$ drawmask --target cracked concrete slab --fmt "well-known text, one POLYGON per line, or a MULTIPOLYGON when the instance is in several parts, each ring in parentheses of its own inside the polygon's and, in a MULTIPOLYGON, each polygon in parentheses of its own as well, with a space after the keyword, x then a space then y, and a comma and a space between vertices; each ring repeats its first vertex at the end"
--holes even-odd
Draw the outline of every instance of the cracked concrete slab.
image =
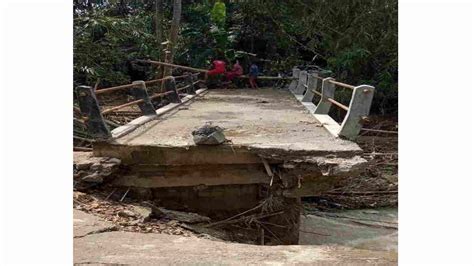
POLYGON ((339 245, 327 245, 307 246, 303 245, 275 246, 260 246, 217 241, 194 237, 185 237, 165 234, 125 232, 121 231, 103 232, 113 227, 111 223, 106 222, 95 216, 78 210, 74 210, 74 264, 86 264, 143 265, 315 265, 358 265, 372 264, 397 265, 397 253, 392 250, 375 250, 369 247, 381 241, 374 238, 368 241, 353 244, 361 248, 348 247, 339 245))
POLYGON ((105 221, 96 216, 89 214, 79 210, 73 209, 73 218, 74 238, 83 237, 90 234, 98 232, 102 232, 106 231, 111 230, 116 227, 112 223, 105 221))
POLYGON ((387 209, 369 210, 349 210, 338 212, 329 212, 311 211, 309 215, 302 216, 301 220, 300 235, 300 244, 307 245, 334 244, 342 245, 362 249, 377 250, 391 252, 397 255, 398 251, 398 209, 387 208, 387 209))
POLYGON ((184 237, 161 234, 148 234, 128 232, 109 232, 100 234, 95 234, 74 240, 74 263, 113 263, 139 265, 309 265, 320 264, 325 265, 372 264, 395 265, 397 259, 395 255, 389 252, 375 251, 338 246, 329 246, 325 245, 319 246, 260 246, 221 242, 191 237, 184 237))

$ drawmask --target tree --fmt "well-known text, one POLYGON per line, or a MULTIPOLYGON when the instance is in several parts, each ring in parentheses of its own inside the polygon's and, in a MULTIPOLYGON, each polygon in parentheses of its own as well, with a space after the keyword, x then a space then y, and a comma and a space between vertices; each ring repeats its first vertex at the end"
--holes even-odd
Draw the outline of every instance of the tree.
POLYGON ((161 0, 155 0, 155 32, 156 38, 158 43, 161 44, 163 40, 162 34, 163 30, 162 24, 163 18, 163 1, 161 0))
MULTIPOLYGON (((174 55, 176 51, 176 48, 178 39, 178 35, 180 23, 182 6, 181 5, 181 0, 174 0, 173 5, 173 15, 170 32, 169 37, 169 39, 171 46, 168 56, 166 56, 165 61, 171 63, 173 62, 174 55)), ((164 74, 165 76, 169 76, 171 73, 171 68, 165 67, 164 74)))

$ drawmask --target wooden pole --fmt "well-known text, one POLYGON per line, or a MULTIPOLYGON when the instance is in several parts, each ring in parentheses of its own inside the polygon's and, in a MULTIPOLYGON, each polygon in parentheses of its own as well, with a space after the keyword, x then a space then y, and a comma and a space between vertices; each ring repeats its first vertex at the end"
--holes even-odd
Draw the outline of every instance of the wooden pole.
POLYGON ((137 60, 137 61, 145 63, 149 63, 158 65, 171 67, 184 69, 185 70, 194 71, 198 72, 207 73, 208 70, 204 69, 195 68, 191 67, 183 66, 170 63, 160 62, 161 61, 145 60, 137 60))

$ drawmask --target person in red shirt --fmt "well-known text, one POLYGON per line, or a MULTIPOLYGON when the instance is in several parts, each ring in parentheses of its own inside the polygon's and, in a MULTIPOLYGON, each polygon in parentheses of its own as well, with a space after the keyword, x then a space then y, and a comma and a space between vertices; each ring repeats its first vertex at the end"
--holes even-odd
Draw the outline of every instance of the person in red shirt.
POLYGON ((207 72, 208 77, 209 76, 213 76, 221 74, 225 74, 226 70, 226 64, 224 61, 220 60, 215 60, 211 63, 213 64, 213 68, 207 72))
POLYGON ((241 76, 243 73, 243 69, 238 60, 236 60, 232 70, 226 73, 226 80, 230 82, 236 77, 241 76))

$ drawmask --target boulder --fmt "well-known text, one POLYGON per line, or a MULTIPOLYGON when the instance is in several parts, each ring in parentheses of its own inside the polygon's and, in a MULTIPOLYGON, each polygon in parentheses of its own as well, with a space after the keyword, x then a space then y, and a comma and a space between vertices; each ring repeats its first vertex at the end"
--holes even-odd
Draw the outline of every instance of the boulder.
POLYGON ((207 124, 192 132, 193 137, 193 141, 194 141, 196 145, 218 145, 224 143, 226 140, 225 136, 223 132, 223 129, 217 126, 212 126, 207 124))

